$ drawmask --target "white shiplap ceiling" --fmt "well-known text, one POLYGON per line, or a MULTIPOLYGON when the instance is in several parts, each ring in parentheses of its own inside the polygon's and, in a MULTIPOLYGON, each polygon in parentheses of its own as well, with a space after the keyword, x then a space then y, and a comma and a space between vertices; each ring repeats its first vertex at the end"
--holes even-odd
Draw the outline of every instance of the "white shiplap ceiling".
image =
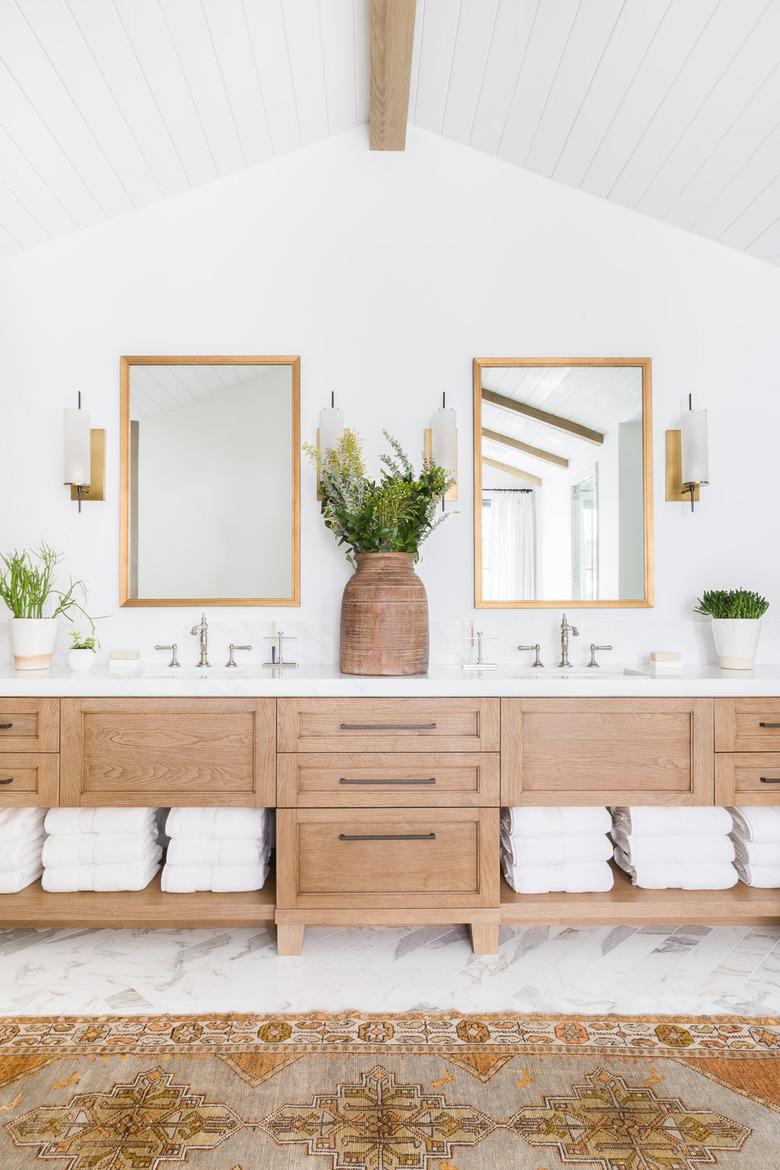
MULTIPOLYGON (((418 0, 410 109, 411 122, 546 176, 780 264, 780 0, 418 0)), ((369 0, 0 0, 0 257, 145 205, 367 122, 369 92, 369 0)))

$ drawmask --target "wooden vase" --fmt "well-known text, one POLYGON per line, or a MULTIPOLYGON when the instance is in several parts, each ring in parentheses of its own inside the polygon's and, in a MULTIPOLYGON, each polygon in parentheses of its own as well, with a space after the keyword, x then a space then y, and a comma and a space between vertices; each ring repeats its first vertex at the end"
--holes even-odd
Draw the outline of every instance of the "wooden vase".
POLYGON ((356 556, 357 569, 345 588, 341 606, 340 667, 342 673, 356 675, 402 676, 422 674, 427 671, 429 658, 428 604, 425 587, 413 568, 414 559, 411 554, 396 552, 361 553, 356 556))

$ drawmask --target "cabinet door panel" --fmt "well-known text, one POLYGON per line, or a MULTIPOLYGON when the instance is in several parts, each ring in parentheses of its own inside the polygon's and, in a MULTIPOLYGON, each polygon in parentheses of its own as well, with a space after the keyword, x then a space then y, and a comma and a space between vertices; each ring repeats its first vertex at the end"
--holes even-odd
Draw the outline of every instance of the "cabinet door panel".
POLYGON ((462 698, 446 699, 398 698, 377 699, 279 699, 278 704, 278 735, 280 752, 394 752, 417 751, 497 751, 499 746, 499 703, 497 699, 462 698))
POLYGON ((281 806, 337 807, 407 807, 439 805, 476 806, 499 805, 499 753, 454 753, 420 752, 391 754, 375 753, 301 753, 281 754, 277 757, 278 777, 278 801, 281 806))
POLYGON ((780 751, 780 698, 730 698, 715 700, 715 751, 720 752, 767 752, 780 751))
POLYGON ((58 754, 16 753, 1 752, 0 757, 0 807, 55 807, 58 802, 58 788, 59 758, 58 754))
POLYGON ((771 805, 780 804, 780 753, 748 753, 717 754, 716 759, 716 803, 722 805, 771 805))
POLYGON ((21 752, 58 753, 60 748, 60 729, 59 724, 60 700, 55 698, 32 699, 34 698, 0 698, 0 752, 21 752))

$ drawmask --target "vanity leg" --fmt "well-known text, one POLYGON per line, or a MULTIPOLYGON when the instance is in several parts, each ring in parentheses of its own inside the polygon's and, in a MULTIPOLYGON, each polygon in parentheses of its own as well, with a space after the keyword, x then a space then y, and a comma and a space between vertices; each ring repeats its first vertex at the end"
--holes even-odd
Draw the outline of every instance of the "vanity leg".
POLYGON ((303 947, 305 924, 286 922, 278 922, 277 927, 277 953, 281 956, 292 956, 300 954, 303 947))
POLYGON ((499 942, 499 921, 478 921, 469 923, 470 936, 473 950, 475 954, 482 954, 489 955, 497 953, 499 942))

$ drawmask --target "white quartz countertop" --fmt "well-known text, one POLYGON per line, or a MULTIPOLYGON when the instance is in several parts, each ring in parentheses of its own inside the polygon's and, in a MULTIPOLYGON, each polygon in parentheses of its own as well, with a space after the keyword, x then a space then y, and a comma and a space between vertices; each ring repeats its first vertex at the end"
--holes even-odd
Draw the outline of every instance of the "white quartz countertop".
POLYGON ((480 673, 453 666, 432 667, 426 675, 407 678, 362 677, 342 675, 335 666, 306 665, 283 671, 257 667, 200 669, 184 667, 178 670, 149 665, 128 676, 109 676, 106 664, 98 664, 90 671, 72 672, 64 664, 45 671, 17 671, 9 666, 0 667, 0 696, 49 697, 121 697, 126 696, 217 697, 236 696, 357 697, 408 696, 427 697, 487 696, 510 697, 573 697, 598 696, 653 697, 780 696, 780 665, 759 666, 751 672, 721 670, 716 666, 687 667, 679 677, 656 677, 640 667, 560 670, 555 668, 532 669, 508 666, 480 673))

